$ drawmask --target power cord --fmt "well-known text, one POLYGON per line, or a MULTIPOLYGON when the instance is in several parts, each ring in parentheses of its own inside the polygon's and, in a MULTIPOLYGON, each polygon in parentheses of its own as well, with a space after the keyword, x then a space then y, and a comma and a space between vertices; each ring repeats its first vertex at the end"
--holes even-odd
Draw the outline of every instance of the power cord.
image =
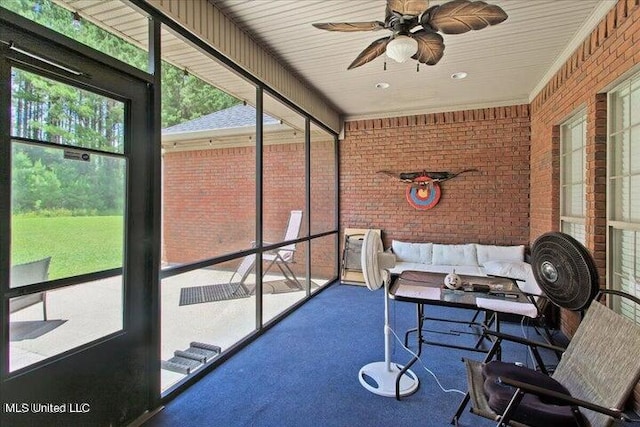
POLYGON ((453 392, 458 393, 462 395, 466 395, 466 393, 460 390, 456 389, 445 389, 440 382, 436 375, 426 366, 422 360, 417 354, 407 347, 404 344, 393 329, 393 328, 389 327, 389 329, 394 336, 396 340, 400 345, 404 349, 418 360, 424 369, 433 377, 440 388, 444 393, 449 393, 453 392))

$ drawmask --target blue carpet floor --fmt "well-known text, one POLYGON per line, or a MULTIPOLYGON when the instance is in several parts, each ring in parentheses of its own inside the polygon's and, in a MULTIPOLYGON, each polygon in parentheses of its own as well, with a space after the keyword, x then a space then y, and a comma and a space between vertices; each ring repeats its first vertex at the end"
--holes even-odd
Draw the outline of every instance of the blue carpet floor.
MULTIPOLYGON (((168 403, 166 407, 146 423, 147 427, 248 426, 404 426, 447 426, 463 395, 454 392, 445 393, 419 362, 412 368, 421 381, 417 393, 400 400, 378 396, 364 389, 358 381, 358 370, 369 362, 384 361, 384 290, 372 292, 363 287, 334 284, 187 390, 168 403)), ((445 389, 467 390, 462 356, 482 360, 484 354, 433 346, 425 346, 421 358, 425 366, 435 374, 445 389)), ((391 326, 401 338, 407 329, 415 326, 415 304, 391 301, 391 326)), ((470 319, 474 312, 440 307, 427 307, 428 315, 440 317, 470 319)), ((503 360, 532 364, 528 352, 522 347, 504 346, 503 360)), ((465 344, 474 343, 473 336, 464 334, 458 336, 436 333, 429 338, 465 344)), ((402 364, 408 361, 412 356, 394 341, 391 361, 402 364)), ((487 426, 495 424, 465 412, 460 422, 465 426, 487 426)), ((452 329, 468 331, 470 327, 436 322, 433 326, 445 331, 452 329)), ((521 324, 503 323, 503 331, 522 334, 521 324)))

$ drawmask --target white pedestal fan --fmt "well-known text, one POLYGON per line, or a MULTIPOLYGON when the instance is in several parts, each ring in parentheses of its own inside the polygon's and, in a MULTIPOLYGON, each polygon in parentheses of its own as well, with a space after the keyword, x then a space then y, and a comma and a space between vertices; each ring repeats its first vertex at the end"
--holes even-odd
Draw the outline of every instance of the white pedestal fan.
MULTIPOLYGON (((395 255, 384 252, 381 238, 376 232, 369 230, 365 235, 362 246, 361 259, 364 279, 368 288, 373 291, 384 285, 385 299, 385 319, 384 330, 385 358, 384 362, 374 362, 366 365, 359 370, 358 378, 363 387, 375 394, 387 397, 396 397, 396 381, 403 366, 391 362, 391 329, 389 325, 389 299, 388 294, 389 290, 390 276, 388 269, 395 265, 395 255)), ((404 396, 414 393, 419 385, 419 380, 411 370, 407 370, 400 378, 398 396, 404 396)))

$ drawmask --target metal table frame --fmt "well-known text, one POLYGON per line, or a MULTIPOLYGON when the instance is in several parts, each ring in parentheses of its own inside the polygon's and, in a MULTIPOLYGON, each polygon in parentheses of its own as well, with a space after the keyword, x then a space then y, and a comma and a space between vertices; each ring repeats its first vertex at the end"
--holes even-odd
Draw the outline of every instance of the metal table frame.
MULTIPOLYGON (((500 332, 500 318, 498 312, 478 307, 475 301, 476 297, 488 297, 517 302, 528 302, 527 298, 519 289, 513 279, 498 277, 481 277, 461 275, 463 283, 502 284, 512 297, 506 300, 506 297, 484 292, 469 292, 457 290, 441 289, 446 273, 437 273, 413 271, 405 271, 399 276, 395 278, 389 291, 390 297, 398 301, 411 302, 416 304, 417 327, 405 332, 405 345, 411 332, 416 332, 418 348, 414 356, 400 371, 396 380, 396 399, 401 400, 398 391, 400 377, 420 358, 423 344, 436 345, 451 348, 486 353, 492 350, 479 348, 485 339, 491 340, 488 335, 484 334, 484 330, 494 327, 493 331, 500 332), (423 328, 425 321, 438 321, 465 324, 479 327, 482 331, 474 347, 425 340, 423 333, 423 328), (452 320, 424 316, 426 305, 444 306, 461 309, 474 310, 476 314, 471 321, 452 320), (476 322, 478 311, 484 312, 484 322, 476 322), (405 292, 404 286, 412 288, 412 292, 405 292), (435 299, 436 289, 440 289, 439 297, 435 299), (422 287, 425 293, 419 292, 422 287)), ((501 353, 499 346, 493 349, 499 360, 501 353)))

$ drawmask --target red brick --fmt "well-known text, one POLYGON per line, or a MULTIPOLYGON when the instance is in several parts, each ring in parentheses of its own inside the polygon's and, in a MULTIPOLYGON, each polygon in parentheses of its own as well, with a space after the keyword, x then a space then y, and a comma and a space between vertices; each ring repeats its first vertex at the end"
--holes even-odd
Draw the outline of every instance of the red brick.
POLYGON ((341 143, 341 227, 371 227, 383 229, 386 244, 392 239, 459 243, 472 241, 497 244, 527 244, 529 217, 529 108, 525 105, 475 110, 436 113, 389 122, 387 126, 374 132, 350 132, 341 143), (479 168, 481 173, 469 173, 441 184, 442 196, 438 205, 427 211, 417 211, 408 204, 405 198, 406 185, 375 172, 381 170, 400 172, 427 170, 455 172, 467 168, 479 168), (365 153, 359 146, 362 142, 369 148, 365 153))
MULTIPOLYGON (((171 263, 189 262, 249 248, 251 241, 255 239, 255 147, 236 147, 225 149, 216 149, 165 153, 163 167, 163 261, 171 263)), ((283 237, 290 210, 304 209, 304 144, 277 144, 265 146, 263 155, 265 175, 264 180, 264 236, 267 241, 280 241, 283 237)), ((335 174, 333 164, 333 143, 314 141, 312 145, 312 227, 319 226, 324 231, 334 228, 335 208, 335 174)), ((332 239, 322 239, 314 243, 312 257, 314 273, 332 275, 335 268, 335 256, 326 256, 328 248, 334 250, 332 239)), ((295 267, 304 277, 305 271, 305 247, 295 254, 298 260, 295 267)), ((304 219, 301 236, 307 233, 304 219)))
MULTIPOLYGON (((531 241, 544 232, 557 229, 559 222, 557 193, 558 171, 557 152, 559 145, 558 130, 561 123, 581 105, 587 105, 587 162, 589 166, 587 173, 588 200, 586 223, 588 248, 592 253, 598 266, 603 286, 606 273, 606 134, 607 117, 605 89, 617 81, 640 62, 640 0, 620 0, 600 24, 583 43, 580 49, 581 61, 572 71, 570 75, 562 74, 564 69, 536 96, 531 105, 531 181, 536 184, 531 188, 530 233, 531 241), (561 75, 565 78, 562 84, 556 84, 561 75)), ((580 321, 574 313, 562 312, 562 329, 571 336, 580 321)), ((640 388, 636 387, 635 395, 640 397, 640 388)))

